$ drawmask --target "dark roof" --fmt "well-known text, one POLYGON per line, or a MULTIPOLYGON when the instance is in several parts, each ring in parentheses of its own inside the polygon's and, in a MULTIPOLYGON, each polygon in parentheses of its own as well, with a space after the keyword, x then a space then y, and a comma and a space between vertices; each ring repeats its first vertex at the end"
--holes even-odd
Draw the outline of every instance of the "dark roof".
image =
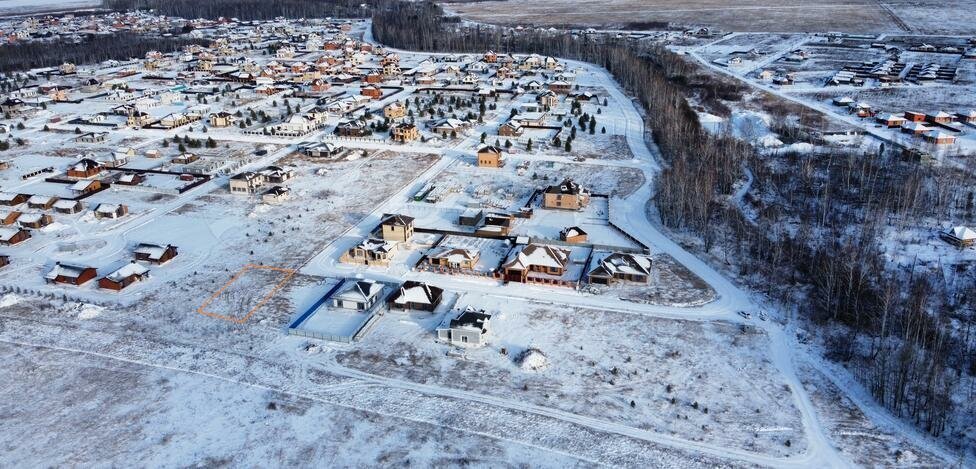
POLYGON ((561 184, 549 186, 545 191, 546 193, 576 195, 585 192, 581 185, 569 179, 565 179, 561 184))
POLYGON ((485 323, 491 319, 491 315, 484 312, 469 311, 465 311, 456 318, 451 320, 450 327, 470 326, 477 327, 485 331, 485 323))
POLYGON ((396 214, 384 214, 381 224, 383 225, 402 226, 406 226, 412 224, 415 218, 407 216, 396 214))

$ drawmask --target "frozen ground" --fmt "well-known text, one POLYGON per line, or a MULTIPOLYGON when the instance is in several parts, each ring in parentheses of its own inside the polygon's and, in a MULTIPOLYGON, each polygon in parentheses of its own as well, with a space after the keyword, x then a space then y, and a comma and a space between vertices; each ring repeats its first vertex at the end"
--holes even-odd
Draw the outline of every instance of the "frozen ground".
POLYGON ((448 386, 590 416, 651 431, 669 433, 686 439, 782 456, 801 454, 806 445, 788 387, 784 387, 767 356, 768 342, 761 331, 729 324, 665 320, 597 310, 544 307, 525 302, 509 302, 501 309, 492 299, 467 295, 458 300, 458 305, 485 308, 494 314, 492 325, 494 338, 488 347, 463 352, 463 359, 451 355, 451 347, 436 342, 432 331, 444 317, 421 312, 403 318, 388 314, 370 335, 351 351, 338 353, 338 363, 367 372, 432 385, 448 386), (528 347, 539 348, 549 359, 550 365, 543 371, 526 372, 513 359, 528 347))

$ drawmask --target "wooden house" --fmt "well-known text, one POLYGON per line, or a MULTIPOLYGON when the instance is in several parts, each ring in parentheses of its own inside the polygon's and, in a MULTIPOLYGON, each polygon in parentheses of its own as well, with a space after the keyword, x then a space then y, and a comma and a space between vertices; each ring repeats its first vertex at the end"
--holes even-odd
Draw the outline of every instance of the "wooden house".
POLYGON ((76 182, 70 186, 70 190, 78 196, 81 196, 97 192, 102 188, 101 182, 98 180, 90 180, 84 179, 76 182))
POLYGON ((120 291, 133 284, 149 278, 149 269, 133 261, 98 280, 98 284, 99 288, 116 291, 120 291))
POLYGON ((68 169, 66 173, 67 177, 74 178, 90 178, 96 176, 102 172, 103 166, 95 160, 88 158, 84 158, 79 161, 70 167, 68 169))
POLYGON ((27 240, 31 237, 30 232, 26 230, 17 228, 0 228, 0 245, 7 245, 5 246, 15 245, 27 240))
POLYGON ((53 208, 57 213, 66 214, 70 214, 77 213, 83 210, 83 204, 79 201, 75 200, 61 199, 54 204, 53 208))
POLYGON ((53 218, 51 215, 43 213, 24 213, 18 219, 18 223, 22 228, 39 229, 49 225, 53 222, 53 218))
POLYGON ((18 205, 27 201, 29 197, 25 194, 5 192, 0 194, 0 205, 7 206, 13 206, 18 205))
POLYGON ((17 220, 17 219, 21 214, 21 212, 14 210, 5 210, 0 212, 0 224, 5 226, 14 224, 17 220))
POLYGON ((51 283, 63 284, 79 286, 84 284, 93 279, 97 276, 97 272, 95 268, 89 267, 58 263, 45 275, 46 282, 51 283))
POLYGON ((120 204, 112 204, 102 203, 97 206, 94 211, 94 214, 97 219, 116 219, 125 216, 128 212, 128 207, 120 204))
POLYGON ((140 243, 133 251, 134 259, 159 265, 167 263, 178 255, 178 251, 176 247, 168 244, 164 246, 162 245, 147 243, 140 243))
POLYGON ((136 173, 124 173, 116 180, 116 184, 122 185, 133 186, 141 184, 145 178, 142 174, 136 173))
POLYGON ((27 204, 28 208, 42 210, 48 210, 52 208, 55 203, 59 200, 57 197, 40 195, 34 195, 27 199, 27 204))

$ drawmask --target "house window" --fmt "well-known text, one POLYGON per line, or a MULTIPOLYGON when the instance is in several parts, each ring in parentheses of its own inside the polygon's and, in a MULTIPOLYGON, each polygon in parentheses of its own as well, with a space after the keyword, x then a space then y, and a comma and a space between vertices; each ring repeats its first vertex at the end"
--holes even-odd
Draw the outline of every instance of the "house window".
POLYGON ((468 341, 468 337, 466 335, 462 335, 461 338, 461 342, 463 343, 467 343, 468 341))

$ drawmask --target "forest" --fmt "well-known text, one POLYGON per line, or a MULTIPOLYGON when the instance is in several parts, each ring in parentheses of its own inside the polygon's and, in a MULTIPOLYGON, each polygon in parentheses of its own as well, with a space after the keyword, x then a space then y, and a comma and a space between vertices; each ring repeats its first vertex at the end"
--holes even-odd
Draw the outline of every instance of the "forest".
POLYGON ((528 30, 519 33, 484 25, 461 28, 432 2, 401 2, 377 11, 373 17, 373 36, 384 45, 418 51, 536 53, 586 61, 605 67, 644 106, 648 129, 666 164, 657 182, 655 200, 661 222, 670 229, 692 234, 703 241, 705 254, 720 246, 729 268, 745 282, 818 325, 817 335, 824 337, 829 358, 847 364, 879 403, 934 435, 942 435, 956 417, 961 422, 971 417, 972 375, 976 370, 972 329, 974 290, 972 270, 957 272, 962 279, 949 281, 941 270, 891 268, 884 259, 882 240, 885 228, 915 226, 929 220, 973 221, 973 171, 926 165, 891 148, 869 153, 837 149, 824 154, 789 154, 774 158, 764 157, 745 141, 704 131, 687 98, 703 102, 735 101, 742 96, 741 86, 709 74, 662 47, 606 37, 528 30), (742 202, 733 198, 734 189, 749 173, 755 180, 742 202), (951 397, 967 390, 960 407, 951 397), (742 209, 742 204, 750 204, 750 217, 742 209))
POLYGON ((91 36, 78 43, 61 40, 50 42, 22 42, 0 46, 0 73, 8 73, 36 68, 57 66, 65 62, 80 63, 96 63, 111 59, 118 60, 144 57, 147 51, 156 50, 166 53, 182 49, 186 45, 193 43, 205 43, 206 41, 177 37, 165 37, 151 36, 134 33, 115 33, 117 34, 91 36))

